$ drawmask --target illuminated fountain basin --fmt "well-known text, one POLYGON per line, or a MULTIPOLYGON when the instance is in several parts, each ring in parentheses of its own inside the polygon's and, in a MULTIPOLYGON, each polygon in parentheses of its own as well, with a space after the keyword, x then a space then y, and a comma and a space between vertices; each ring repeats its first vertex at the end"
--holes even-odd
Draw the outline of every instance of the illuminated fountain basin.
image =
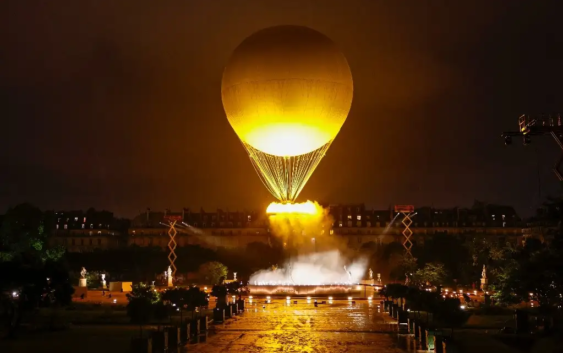
POLYGON ((336 284, 334 285, 248 285, 248 288, 251 295, 266 296, 291 296, 295 297, 308 296, 322 296, 345 297, 364 297, 366 290, 363 285, 351 284, 336 284))

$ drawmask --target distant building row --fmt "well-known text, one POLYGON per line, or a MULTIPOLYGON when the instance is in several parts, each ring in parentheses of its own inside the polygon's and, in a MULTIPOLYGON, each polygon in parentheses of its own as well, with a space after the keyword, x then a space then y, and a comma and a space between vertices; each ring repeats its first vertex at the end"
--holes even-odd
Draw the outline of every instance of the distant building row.
MULTIPOLYGON (((202 209, 196 213, 188 209, 173 213, 169 211, 157 212, 148 209, 132 219, 129 225, 125 225, 123 221, 115 219, 112 213, 105 211, 90 211, 57 212, 54 235, 51 239, 52 243, 66 246, 69 251, 87 251, 133 245, 166 247, 169 241, 166 216, 173 216, 177 221, 179 234, 176 239, 179 246, 194 244, 211 247, 242 248, 252 242, 271 243, 268 217, 264 212, 224 211, 207 212, 202 209)), ((437 209, 430 207, 419 207, 411 215, 412 219, 413 241, 422 243, 434 234, 449 234, 463 237, 484 236, 517 242, 522 236, 522 230, 525 225, 511 206, 476 204, 471 208, 461 208, 437 209)), ((334 221, 329 233, 346 239, 350 247, 357 248, 368 242, 379 244, 402 240, 402 228, 401 219, 391 206, 388 210, 369 210, 362 203, 352 205, 326 205, 334 221)))

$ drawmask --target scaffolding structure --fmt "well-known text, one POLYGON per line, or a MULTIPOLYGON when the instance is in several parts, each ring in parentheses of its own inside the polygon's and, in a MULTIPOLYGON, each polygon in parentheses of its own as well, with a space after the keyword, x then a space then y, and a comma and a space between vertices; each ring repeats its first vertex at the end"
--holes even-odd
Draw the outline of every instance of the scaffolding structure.
POLYGON ((176 276, 177 267, 176 269, 175 263, 177 256, 175 252, 177 245, 175 238, 177 234, 176 225, 178 221, 182 222, 182 216, 174 215, 164 215, 164 219, 167 223, 169 228, 168 233, 170 239, 168 244, 169 252, 168 258, 170 263, 170 267, 172 271, 172 276, 176 276))
POLYGON ((511 145, 514 136, 522 136, 524 146, 530 144, 532 136, 551 135, 561 150, 561 153, 553 168, 553 171, 561 183, 563 180, 563 172, 560 167, 563 163, 563 129, 562 114, 557 113, 555 114, 527 115, 528 114, 521 115, 518 119, 519 131, 511 131, 505 132, 501 135, 504 139, 505 145, 511 145))
POLYGON ((405 255, 411 257, 413 256, 411 250, 413 246, 411 239, 413 232, 410 228, 413 222, 411 217, 413 216, 414 210, 414 205, 395 205, 394 210, 397 213, 401 214, 402 218, 401 222, 404 227, 402 234, 404 238, 402 243, 405 250, 405 255))

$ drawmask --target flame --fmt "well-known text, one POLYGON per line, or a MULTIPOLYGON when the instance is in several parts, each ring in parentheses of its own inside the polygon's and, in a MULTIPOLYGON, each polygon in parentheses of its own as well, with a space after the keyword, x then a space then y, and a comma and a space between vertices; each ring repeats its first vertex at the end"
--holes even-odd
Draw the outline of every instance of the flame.
POLYGON ((319 206, 311 201, 308 201, 303 203, 278 203, 274 202, 269 205, 266 211, 269 214, 300 214, 315 215, 319 213, 319 206))

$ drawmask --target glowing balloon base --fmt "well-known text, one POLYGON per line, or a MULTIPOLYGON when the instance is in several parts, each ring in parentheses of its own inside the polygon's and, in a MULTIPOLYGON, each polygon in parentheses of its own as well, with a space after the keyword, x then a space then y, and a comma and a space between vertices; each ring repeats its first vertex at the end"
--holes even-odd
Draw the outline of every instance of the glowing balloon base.
POLYGON ((319 214, 322 210, 319 205, 310 201, 302 203, 271 203, 266 210, 267 214, 273 215, 278 214, 293 214, 297 215, 299 214, 312 215, 319 214))

